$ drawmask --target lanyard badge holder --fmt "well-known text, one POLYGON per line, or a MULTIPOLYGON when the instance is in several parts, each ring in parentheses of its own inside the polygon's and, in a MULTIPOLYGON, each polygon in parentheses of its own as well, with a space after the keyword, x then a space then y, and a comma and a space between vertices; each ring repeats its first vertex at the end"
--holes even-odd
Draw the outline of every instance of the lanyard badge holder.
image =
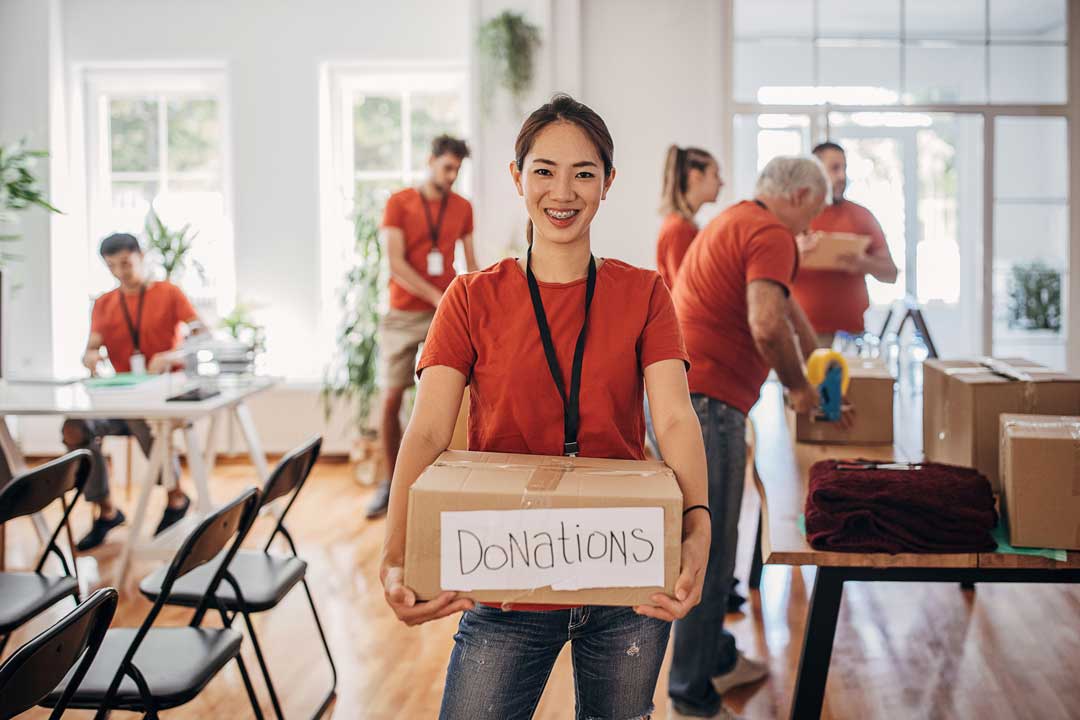
POLYGON ((578 436, 580 425, 579 400, 583 357, 590 309, 595 290, 597 272, 595 258, 591 256, 586 287, 584 317, 581 330, 576 343, 571 374, 571 383, 569 395, 567 394, 551 334, 543 306, 538 283, 531 269, 531 245, 527 252, 526 274, 532 303, 548 366, 563 403, 564 415, 564 442, 563 455, 570 457, 576 457, 580 451, 578 436))
POLYGON ((433 222, 428 202, 421 192, 421 201, 431 240, 431 249, 427 256, 427 276, 432 277, 441 277, 445 272, 445 263, 443 255, 437 246, 449 198, 449 192, 443 192, 437 221, 433 222))
POLYGON ((147 373, 146 359, 140 348, 141 328, 146 291, 146 287, 144 284, 140 289, 136 320, 133 321, 121 289, 119 296, 120 307, 130 334, 133 346, 133 352, 129 361, 132 374, 142 375, 147 373))

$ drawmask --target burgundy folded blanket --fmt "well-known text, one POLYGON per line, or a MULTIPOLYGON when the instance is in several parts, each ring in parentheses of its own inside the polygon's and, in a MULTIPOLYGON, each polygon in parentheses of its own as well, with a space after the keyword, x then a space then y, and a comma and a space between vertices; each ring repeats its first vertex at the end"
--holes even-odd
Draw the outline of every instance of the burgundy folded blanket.
POLYGON ((935 463, 926 463, 901 469, 878 468, 874 461, 849 461, 827 460, 812 465, 805 511, 806 536, 812 547, 819 550, 854 552, 921 553, 994 552, 996 545, 991 533, 998 521, 991 487, 985 476, 973 469, 935 463))

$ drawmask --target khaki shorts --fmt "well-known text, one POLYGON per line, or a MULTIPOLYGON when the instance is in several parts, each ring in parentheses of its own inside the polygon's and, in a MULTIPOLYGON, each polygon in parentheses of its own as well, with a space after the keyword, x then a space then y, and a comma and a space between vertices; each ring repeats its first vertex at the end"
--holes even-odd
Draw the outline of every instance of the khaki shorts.
POLYGON ((404 388, 414 385, 418 349, 425 339, 434 315, 434 311, 414 311, 391 309, 380 320, 378 333, 379 351, 379 365, 378 380, 381 388, 404 388))

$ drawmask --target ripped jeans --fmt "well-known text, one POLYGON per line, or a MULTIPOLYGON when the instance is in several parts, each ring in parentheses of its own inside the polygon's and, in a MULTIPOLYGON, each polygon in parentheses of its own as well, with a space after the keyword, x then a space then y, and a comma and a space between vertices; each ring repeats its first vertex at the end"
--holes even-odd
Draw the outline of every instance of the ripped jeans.
POLYGON ((578 608, 537 612, 500 610, 479 604, 462 615, 450 660, 440 714, 441 720, 488 718, 495 720, 526 720, 532 718, 559 652, 568 640, 571 644, 577 720, 632 720, 649 717, 653 710, 653 696, 670 634, 670 623, 638 615, 629 607, 586 606, 578 608))

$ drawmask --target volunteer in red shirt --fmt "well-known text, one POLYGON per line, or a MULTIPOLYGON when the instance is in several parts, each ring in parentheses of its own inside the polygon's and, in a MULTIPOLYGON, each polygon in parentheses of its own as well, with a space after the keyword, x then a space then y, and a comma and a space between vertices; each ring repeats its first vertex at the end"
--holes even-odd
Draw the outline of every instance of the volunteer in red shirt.
POLYGON ((846 153, 840 145, 826 141, 815 147, 813 152, 822 162, 830 179, 832 190, 832 201, 811 224, 809 233, 798 239, 804 252, 816 245, 822 232, 841 232, 869 236, 871 241, 865 254, 841 256, 844 268, 836 270, 806 270, 800 273, 792 288, 793 295, 808 317, 818 336, 819 345, 830 347, 836 331, 860 334, 864 331, 864 314, 870 304, 865 278, 867 273, 883 283, 895 283, 898 273, 880 225, 868 209, 844 197, 846 186, 846 153))
MULTIPOLYGON (((182 326, 187 325, 193 333, 204 328, 189 300, 179 288, 166 281, 153 281, 146 271, 143 254, 137 239, 132 234, 112 234, 101 242, 100 253, 111 273, 119 282, 119 287, 97 298, 92 311, 90 335, 83 360, 92 375, 96 375, 102 359, 101 348, 106 348, 108 361, 117 373, 161 373, 170 371, 177 362, 170 354, 182 344, 182 326)), ((98 511, 89 533, 76 545, 81 552, 100 546, 110 530, 124 522, 126 516, 111 502, 106 462, 101 451, 102 438, 106 436, 134 436, 148 458, 154 441, 149 426, 142 420, 102 419, 98 420, 67 419, 62 428, 63 442, 68 449, 87 448, 94 455, 94 462, 84 490, 86 499, 97 505, 98 511)), ((179 464, 175 457, 172 461, 177 485, 168 491, 168 503, 156 531, 160 533, 183 517, 190 506, 190 500, 179 487, 179 464)))
POLYGON ((736 649, 734 637, 722 627, 733 575, 746 462, 746 415, 756 401, 770 368, 775 369, 797 412, 810 412, 817 403, 817 393, 804 376, 803 357, 815 347, 813 330, 788 292, 799 267, 795 238, 822 209, 828 196, 828 181, 820 163, 813 158, 779 157, 769 162, 759 176, 754 199, 732 205, 704 227, 685 256, 674 291, 674 301, 691 359, 689 389, 705 438, 712 523, 712 543, 702 602, 675 626, 673 659, 668 683, 675 717, 734 717, 722 704, 722 694, 731 688, 760 680, 769 673, 766 664, 749 659, 736 649))
POLYGON ((562 94, 527 117, 517 140, 510 174, 530 216, 528 254, 455 279, 438 309, 419 363, 420 384, 413 417, 407 429, 393 481, 381 575, 387 601, 402 622, 414 625, 464 610, 448 669, 440 718, 531 718, 559 652, 569 638, 574 661, 577 713, 579 717, 630 718, 648 716, 672 621, 698 603, 709 537, 704 450, 686 384, 686 353, 669 293, 658 273, 591 255, 590 224, 614 180, 613 143, 603 120, 590 109, 562 94), (515 605, 508 610, 473 603, 450 592, 423 603, 402 583, 408 495, 412 484, 449 444, 465 384, 470 384, 469 449, 482 451, 643 459, 643 388, 648 392, 665 457, 685 496, 681 569, 674 596, 654 595, 654 605, 634 607, 552 607, 515 605))
POLYGON ((669 288, 673 288, 677 272, 682 260, 698 232, 694 217, 703 204, 715 202, 723 184, 719 171, 719 165, 713 156, 706 151, 695 147, 681 148, 673 144, 668 150, 666 158, 660 211, 664 217, 657 245, 657 269, 669 288))
POLYGON ((390 308, 379 324, 379 381, 384 397, 380 431, 388 475, 377 489, 367 509, 367 518, 381 517, 387 510, 390 479, 393 475, 401 440, 400 413, 404 391, 413 385, 418 349, 423 342, 441 297, 456 275, 453 264, 457 242, 462 243, 467 271, 477 270, 473 241, 473 212, 470 202, 451 190, 463 162, 470 154, 464 141, 444 135, 434 139, 428 163, 428 178, 421 186, 398 191, 387 200, 380 237, 389 257, 390 277, 389 286, 390 308))

